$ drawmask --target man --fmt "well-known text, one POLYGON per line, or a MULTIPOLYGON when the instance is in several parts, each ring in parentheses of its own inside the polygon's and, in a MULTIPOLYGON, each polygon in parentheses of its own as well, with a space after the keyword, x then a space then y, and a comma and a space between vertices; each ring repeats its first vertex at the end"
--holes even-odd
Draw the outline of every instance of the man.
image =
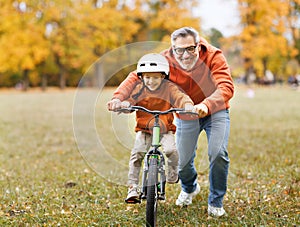
MULTIPOLYGON (((232 97, 234 92, 234 86, 228 65, 222 51, 212 46, 204 39, 199 37, 198 33, 195 29, 188 27, 183 27, 173 32, 171 36, 171 42, 172 46, 161 53, 168 59, 170 66, 169 80, 175 83, 185 91, 191 98, 195 105, 193 110, 199 114, 199 119, 193 120, 175 119, 176 128, 176 144, 179 155, 179 176, 182 189, 175 204, 180 206, 192 204, 192 198, 200 192, 200 187, 197 181, 197 173, 194 164, 194 160, 196 153, 198 137, 203 129, 206 133, 208 142, 208 151, 210 166, 209 178, 210 186, 210 191, 208 201, 208 215, 219 217, 225 214, 223 207, 223 199, 227 189, 227 181, 229 162, 227 147, 228 143, 230 126, 229 110, 229 101, 232 97)), ((113 98, 108 104, 109 109, 119 108, 122 100, 126 99, 138 80, 136 72, 132 72, 128 76, 121 84, 115 92, 113 98)))

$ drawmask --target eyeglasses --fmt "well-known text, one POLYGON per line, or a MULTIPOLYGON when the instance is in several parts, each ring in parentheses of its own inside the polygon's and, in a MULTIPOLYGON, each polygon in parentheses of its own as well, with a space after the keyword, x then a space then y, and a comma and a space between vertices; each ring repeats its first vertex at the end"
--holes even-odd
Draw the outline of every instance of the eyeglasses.
POLYGON ((183 55, 185 51, 186 51, 191 54, 195 53, 195 51, 197 47, 198 46, 188 46, 190 47, 182 48, 175 48, 173 49, 177 55, 183 55))

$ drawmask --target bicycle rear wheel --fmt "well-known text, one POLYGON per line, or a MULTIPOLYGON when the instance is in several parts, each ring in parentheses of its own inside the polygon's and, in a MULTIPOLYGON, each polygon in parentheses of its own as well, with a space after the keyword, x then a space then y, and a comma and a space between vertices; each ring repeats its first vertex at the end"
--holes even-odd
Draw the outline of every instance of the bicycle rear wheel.
POLYGON ((147 194, 146 213, 146 226, 152 226, 150 227, 156 226, 157 212, 157 187, 158 177, 157 175, 158 171, 157 167, 158 161, 156 158, 151 158, 153 159, 150 159, 148 175, 147 194))

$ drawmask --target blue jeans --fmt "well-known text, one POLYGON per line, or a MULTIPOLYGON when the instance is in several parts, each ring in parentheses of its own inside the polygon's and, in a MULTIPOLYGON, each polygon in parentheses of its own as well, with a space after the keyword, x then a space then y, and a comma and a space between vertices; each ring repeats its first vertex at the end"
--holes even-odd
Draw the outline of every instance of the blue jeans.
POLYGON ((222 110, 209 116, 195 120, 183 120, 176 118, 176 144, 179 155, 179 176, 181 183, 182 190, 188 193, 192 192, 196 189, 197 181, 197 173, 194 164, 194 159, 196 155, 197 144, 198 138, 203 129, 206 132, 208 144, 208 153, 210 165, 209 177, 210 187, 210 191, 208 199, 208 204, 217 207, 223 207, 223 198, 227 189, 227 180, 229 165, 228 151, 227 150, 230 128, 229 110, 222 110))

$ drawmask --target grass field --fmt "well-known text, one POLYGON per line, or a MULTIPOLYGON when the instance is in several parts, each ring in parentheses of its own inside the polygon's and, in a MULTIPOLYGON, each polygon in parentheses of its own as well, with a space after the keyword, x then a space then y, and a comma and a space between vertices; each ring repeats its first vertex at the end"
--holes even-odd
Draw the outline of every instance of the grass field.
MULTIPOLYGON (((75 90, 56 91, 48 90, 47 92, 31 91, 24 93, 13 91, 0 91, 0 226, 144 226, 145 203, 138 205, 127 205, 123 202, 127 192, 127 187, 106 181, 96 168, 96 172, 87 158, 80 153, 74 138, 72 118, 72 111, 75 94, 75 90)), ((175 201, 180 191, 180 185, 167 185, 167 202, 159 204, 158 226, 300 226, 300 204, 300 92, 284 86, 282 87, 266 87, 254 88, 255 94, 253 98, 247 97, 247 87, 238 87, 231 104, 231 134, 229 144, 229 153, 231 161, 228 184, 228 191, 223 204, 229 216, 218 219, 207 217, 208 175, 208 165, 205 136, 201 134, 196 163, 199 174, 199 182, 201 186, 201 192, 194 200, 192 205, 187 208, 175 207, 175 201)), ((105 110, 105 102, 111 98, 112 89, 106 89, 97 100, 95 124, 107 150, 124 166, 128 162, 130 142, 126 150, 116 139, 110 125, 112 116, 105 110)), ((94 163, 107 164, 106 160, 96 159, 94 163)))

